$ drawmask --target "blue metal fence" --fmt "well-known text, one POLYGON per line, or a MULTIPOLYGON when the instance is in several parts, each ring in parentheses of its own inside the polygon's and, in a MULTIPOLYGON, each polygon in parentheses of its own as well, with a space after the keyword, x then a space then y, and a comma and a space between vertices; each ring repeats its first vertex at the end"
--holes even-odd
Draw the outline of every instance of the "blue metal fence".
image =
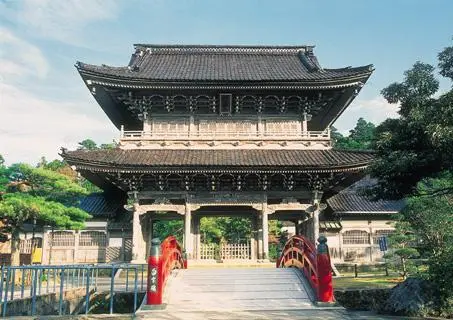
POLYGON ((109 294, 109 312, 113 314, 114 306, 114 294, 120 292, 129 292, 133 293, 134 300, 133 311, 135 312, 138 307, 138 293, 146 291, 146 279, 147 267, 143 264, 100 264, 96 265, 52 265, 4 266, 0 267, 0 297, 1 315, 5 318, 7 314, 8 302, 13 300, 26 298, 31 299, 31 308, 30 315, 36 315, 36 303, 37 297, 44 294, 55 293, 58 299, 58 314, 63 315, 64 293, 69 290, 76 289, 85 289, 85 313, 87 314, 90 309, 90 295, 94 292, 105 292, 109 294))

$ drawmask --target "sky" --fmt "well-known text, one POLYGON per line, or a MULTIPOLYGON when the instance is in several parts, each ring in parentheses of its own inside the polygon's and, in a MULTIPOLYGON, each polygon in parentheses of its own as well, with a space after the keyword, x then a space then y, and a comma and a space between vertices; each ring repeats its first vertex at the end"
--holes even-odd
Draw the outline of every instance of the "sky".
MULTIPOLYGON (((118 66, 127 65, 135 43, 174 44, 315 45, 315 53, 323 67, 335 68, 373 64, 375 71, 356 99, 334 124, 342 133, 347 133, 360 117, 377 124, 389 117, 397 117, 397 106, 388 104, 380 95, 380 91, 389 84, 403 79, 403 73, 419 60, 435 65, 438 51, 453 44, 453 0, 381 0, 377 1, 343 0, 203 0, 0 0, 0 152, 8 163, 23 162, 36 164, 43 155, 49 160, 57 158, 61 147, 75 149, 79 141, 89 137, 99 143, 108 143, 118 138, 119 133, 90 94, 74 67, 75 61, 118 66)), ((447 90, 452 84, 444 80, 441 84, 441 90, 447 90)))

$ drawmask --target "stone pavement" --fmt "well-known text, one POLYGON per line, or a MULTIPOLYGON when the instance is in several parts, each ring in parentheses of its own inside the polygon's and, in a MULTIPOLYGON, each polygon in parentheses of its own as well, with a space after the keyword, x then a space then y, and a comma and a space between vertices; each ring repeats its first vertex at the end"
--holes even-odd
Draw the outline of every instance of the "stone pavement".
POLYGON ((317 310, 311 309, 309 310, 268 311, 268 310, 259 311, 229 312, 222 311, 216 312, 182 312, 156 313, 141 317, 137 317, 138 319, 155 320, 256 320, 296 320, 321 319, 325 320, 350 319, 371 319, 375 320, 394 319, 416 319, 403 317, 377 315, 370 312, 353 312, 342 309, 326 310, 325 309, 317 310))

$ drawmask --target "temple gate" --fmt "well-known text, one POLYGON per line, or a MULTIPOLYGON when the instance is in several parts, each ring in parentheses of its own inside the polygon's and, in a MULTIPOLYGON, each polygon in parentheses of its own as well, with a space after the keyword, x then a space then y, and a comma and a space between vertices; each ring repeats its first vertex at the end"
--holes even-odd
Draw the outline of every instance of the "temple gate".
POLYGON ((138 44, 127 67, 96 66, 82 63, 75 65, 93 96, 120 132, 118 146, 111 150, 62 150, 62 156, 84 176, 113 196, 122 199, 127 193, 128 203, 123 203, 131 213, 133 229, 132 262, 144 263, 151 244, 153 221, 164 219, 184 219, 184 248, 190 259, 201 259, 201 250, 199 226, 201 217, 231 214, 250 218, 256 229, 250 243, 250 259, 265 260, 269 257, 268 220, 275 219, 294 222, 298 233, 309 237, 314 243, 319 234, 319 218, 324 208, 324 200, 361 177, 373 155, 366 152, 333 150, 331 142, 330 127, 352 101, 372 73, 372 66, 335 69, 323 69, 314 55, 312 46, 163 46, 138 44))

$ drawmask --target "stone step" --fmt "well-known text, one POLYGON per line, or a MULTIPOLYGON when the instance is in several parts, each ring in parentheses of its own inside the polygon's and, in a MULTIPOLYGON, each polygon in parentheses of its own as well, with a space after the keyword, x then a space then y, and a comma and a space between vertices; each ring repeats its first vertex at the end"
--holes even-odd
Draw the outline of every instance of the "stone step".
POLYGON ((237 310, 289 310, 308 309, 314 307, 295 269, 288 269, 252 268, 250 269, 213 269, 207 270, 193 269, 179 270, 171 280, 167 289, 167 309, 180 311, 237 310))

